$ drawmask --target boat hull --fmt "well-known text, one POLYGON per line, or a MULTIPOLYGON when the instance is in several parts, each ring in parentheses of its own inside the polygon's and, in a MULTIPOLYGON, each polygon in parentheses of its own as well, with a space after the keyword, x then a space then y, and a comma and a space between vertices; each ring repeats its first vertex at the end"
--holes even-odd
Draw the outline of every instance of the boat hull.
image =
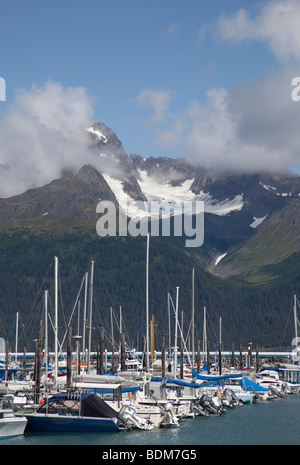
POLYGON ((48 415, 34 413, 26 416, 28 421, 27 430, 33 431, 56 432, 118 432, 123 430, 112 419, 108 418, 80 417, 75 416, 61 415, 56 414, 48 415))
POLYGON ((9 438, 23 435, 27 424, 27 420, 26 417, 11 417, 5 418, 0 419, 0 440, 9 438))

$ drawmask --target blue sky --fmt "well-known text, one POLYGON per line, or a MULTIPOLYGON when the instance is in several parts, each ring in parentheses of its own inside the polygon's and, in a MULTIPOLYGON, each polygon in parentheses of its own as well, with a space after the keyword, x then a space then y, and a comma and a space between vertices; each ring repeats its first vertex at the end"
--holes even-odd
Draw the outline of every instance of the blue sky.
MULTIPOLYGON (((248 1, 240 0, 147 0, 51 0, 16 0, 12 2, 2 2, 0 35, 1 57, 0 75, 6 80, 6 102, 0 102, 0 120, 8 132, 8 115, 21 109, 16 97, 21 93, 31 95, 33 85, 41 93, 47 91, 46 84, 50 82, 59 84, 62 89, 83 88, 91 107, 85 114, 92 122, 101 121, 113 129, 121 140, 128 154, 137 153, 145 157, 152 155, 185 156, 191 160, 213 166, 220 162, 231 167, 238 165, 249 167, 249 152, 254 153, 253 166, 260 166, 258 160, 268 159, 272 167, 285 157, 290 166, 299 163, 295 149, 299 141, 297 134, 291 131, 291 127, 283 128, 279 121, 300 121, 300 105, 291 100, 291 79, 300 74, 300 37, 299 26, 300 13, 299 2, 292 0, 248 1), (292 155, 284 155, 287 141, 292 141, 290 149, 292 155)), ((8 163, 10 147, 2 145, 2 160, 8 163)), ((33 112, 26 114, 23 101, 23 116, 33 118, 33 112)), ((30 108, 30 97, 26 102, 30 108)))

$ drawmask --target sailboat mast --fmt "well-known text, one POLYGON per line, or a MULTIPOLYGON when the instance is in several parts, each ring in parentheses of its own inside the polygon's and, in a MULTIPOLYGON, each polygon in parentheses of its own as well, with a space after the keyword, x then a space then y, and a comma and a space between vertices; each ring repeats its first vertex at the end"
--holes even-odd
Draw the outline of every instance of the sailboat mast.
POLYGON ((16 333, 15 350, 15 361, 17 364, 17 360, 18 344, 18 330, 19 316, 19 312, 17 312, 16 317, 16 333))
POLYGON ((86 317, 87 311, 87 307, 88 281, 88 272, 86 272, 85 275, 85 286, 84 305, 83 326, 83 335, 82 348, 83 358, 85 358, 85 346, 86 340, 85 342, 86 334, 86 321, 87 321, 86 317))
POLYGON ((55 257, 55 321, 54 325, 55 339, 55 369, 54 374, 55 372, 55 381, 57 381, 58 373, 58 259, 59 258, 55 257))
POLYGON ((179 291, 179 287, 176 287, 176 298, 175 317, 175 335, 174 354, 174 378, 177 378, 177 337, 178 319, 178 303, 179 291))
POLYGON ((194 331, 195 329, 194 314, 194 275, 195 270, 193 266, 192 273, 192 368, 194 368, 195 357, 194 350, 194 331))
POLYGON ((170 295, 168 291, 168 294, 168 323, 169 339, 169 359, 171 356, 171 326, 170 309, 170 295))
POLYGON ((204 320, 203 337, 203 346, 204 354, 203 359, 206 360, 207 348, 207 341, 206 324, 206 307, 204 307, 204 320))
POLYGON ((149 369, 149 251, 150 233, 148 233, 147 236, 147 242, 146 263, 146 370, 148 373, 149 369))
POLYGON ((294 297, 294 317, 295 333, 296 343, 298 346, 298 327, 297 310, 297 299, 295 294, 294 297))
POLYGON ((221 376, 222 372, 222 359, 221 355, 222 339, 222 319, 220 316, 219 323, 219 373, 221 376))
POLYGON ((92 317, 93 297, 93 287, 94 267, 94 262, 92 259, 91 264, 91 269, 90 286, 89 305, 89 339, 88 358, 88 364, 87 368, 88 374, 90 371, 90 363, 91 343, 91 339, 92 321, 92 317))
POLYGON ((47 364, 48 358, 48 292, 49 291, 45 290, 44 298, 45 322, 45 370, 46 376, 47 378, 48 368, 48 362, 47 364))

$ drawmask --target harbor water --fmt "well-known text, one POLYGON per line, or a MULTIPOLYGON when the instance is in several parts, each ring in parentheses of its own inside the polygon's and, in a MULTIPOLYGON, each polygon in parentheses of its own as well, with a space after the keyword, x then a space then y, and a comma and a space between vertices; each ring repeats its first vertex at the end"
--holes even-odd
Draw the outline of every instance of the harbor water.
POLYGON ((300 394, 294 394, 268 401, 262 401, 249 405, 245 405, 226 410, 225 415, 211 415, 207 417, 199 416, 193 419, 183 419, 178 428, 161 428, 148 431, 134 430, 124 432, 96 434, 41 433, 25 432, 24 436, 1 441, 1 444, 12 445, 94 445, 101 446, 102 450, 106 450, 110 445, 113 452, 114 447, 119 450, 121 446, 129 446, 133 452, 137 446, 162 446, 166 445, 169 447, 207 445, 300 445, 300 394))

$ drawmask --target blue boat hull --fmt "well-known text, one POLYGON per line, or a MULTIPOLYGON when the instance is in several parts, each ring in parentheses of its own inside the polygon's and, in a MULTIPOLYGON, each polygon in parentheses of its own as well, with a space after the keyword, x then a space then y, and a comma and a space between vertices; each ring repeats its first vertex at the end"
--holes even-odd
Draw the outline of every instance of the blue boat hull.
POLYGON ((29 415, 26 415, 28 421, 26 429, 31 431, 56 432, 100 432, 98 433, 107 432, 118 432, 123 430, 110 418, 104 418, 82 417, 63 415, 54 415, 33 414, 29 415))

